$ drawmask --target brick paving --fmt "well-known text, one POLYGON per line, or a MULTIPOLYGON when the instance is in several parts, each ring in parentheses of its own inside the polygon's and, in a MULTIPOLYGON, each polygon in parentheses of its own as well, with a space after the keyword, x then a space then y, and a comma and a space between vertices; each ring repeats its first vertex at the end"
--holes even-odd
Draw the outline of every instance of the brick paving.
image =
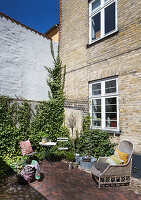
POLYGON ((137 200, 141 200, 141 195, 137 194, 132 191, 122 187, 103 187, 99 190, 95 182, 91 178, 90 174, 78 169, 74 169, 70 170, 68 168, 68 164, 63 162, 55 162, 52 166, 49 162, 45 161, 41 167, 42 178, 40 181, 36 181, 27 185, 18 185, 16 178, 13 176, 10 181, 7 182, 0 187, 0 200, 26 200, 24 199, 33 200, 89 200, 132 200, 136 199, 137 200))

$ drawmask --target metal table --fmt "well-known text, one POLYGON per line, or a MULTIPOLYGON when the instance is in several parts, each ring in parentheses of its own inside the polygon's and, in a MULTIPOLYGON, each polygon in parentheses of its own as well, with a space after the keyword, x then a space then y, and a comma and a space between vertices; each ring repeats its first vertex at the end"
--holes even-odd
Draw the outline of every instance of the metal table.
POLYGON ((46 151, 45 156, 42 162, 42 163, 46 160, 46 156, 51 164, 52 166, 52 163, 49 157, 50 151, 50 147, 57 145, 56 144, 56 142, 48 142, 44 143, 40 142, 39 145, 46 147, 46 151))

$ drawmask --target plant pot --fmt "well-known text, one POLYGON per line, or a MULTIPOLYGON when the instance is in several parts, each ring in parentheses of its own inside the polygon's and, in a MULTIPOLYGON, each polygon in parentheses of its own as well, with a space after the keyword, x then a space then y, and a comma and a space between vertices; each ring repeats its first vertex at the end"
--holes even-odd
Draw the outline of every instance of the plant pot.
POLYGON ((97 159, 91 156, 90 158, 86 157, 88 158, 84 157, 80 157, 80 167, 85 170, 90 170, 92 166, 93 162, 97 161, 95 160, 97 159))
POLYGON ((85 158, 81 160, 84 162, 91 162, 91 159, 89 158, 85 158))
POLYGON ((77 169, 78 166, 76 162, 74 162, 73 165, 73 169, 77 169))
POLYGON ((76 164, 78 164, 79 166, 80 162, 80 154, 77 154, 76 152, 75 159, 76 164))

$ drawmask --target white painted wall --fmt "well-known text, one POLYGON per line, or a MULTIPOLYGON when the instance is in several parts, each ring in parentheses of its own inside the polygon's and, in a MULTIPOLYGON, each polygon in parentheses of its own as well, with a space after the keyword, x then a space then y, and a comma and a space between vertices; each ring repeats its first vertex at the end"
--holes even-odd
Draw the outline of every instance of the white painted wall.
MULTIPOLYGON (((5 95, 10 97, 15 98, 15 96, 22 97, 28 100, 40 101, 43 100, 48 100, 48 87, 46 83, 46 80, 48 76, 47 72, 43 66, 53 67, 53 62, 52 57, 50 51, 50 41, 37 33, 23 27, 21 25, 11 21, 11 20, 4 17, 0 17, 0 95, 5 95)), ((53 42, 55 54, 57 51, 57 44, 53 42)))

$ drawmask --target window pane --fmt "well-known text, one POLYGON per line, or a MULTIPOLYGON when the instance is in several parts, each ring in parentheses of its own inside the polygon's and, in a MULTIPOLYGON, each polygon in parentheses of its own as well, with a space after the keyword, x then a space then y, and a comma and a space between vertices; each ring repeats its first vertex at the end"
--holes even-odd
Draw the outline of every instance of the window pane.
POLYGON ((116 80, 111 80, 113 81, 106 81, 105 84, 105 88, 116 87, 116 80))
POLYGON ((95 0, 92 4, 92 10, 93 10, 99 7, 100 5, 100 0, 95 0))
POLYGON ((111 93, 116 92, 116 80, 111 80, 113 81, 109 81, 105 82, 105 93, 111 93))
POLYGON ((98 127, 102 126, 101 125, 101 121, 93 121, 92 125, 93 123, 93 126, 98 127))
POLYGON ((94 90, 101 89, 101 83, 96 83, 98 84, 94 84, 92 85, 93 89, 94 90))
POLYGON ((114 98, 106 98, 106 105, 113 104, 111 105, 116 105, 117 101, 116 97, 112 97, 114 98))
POLYGON ((98 38, 100 38, 101 34, 100 25, 101 27, 100 21, 100 17, 101 13, 96 14, 93 18, 92 16, 92 40, 94 40, 98 38))
POLYGON ((111 122, 107 121, 106 122, 106 127, 117 127, 117 121, 109 121, 111 122))
POLYGON ((113 3, 107 7, 105 9, 105 34, 106 34, 114 30, 115 28, 115 2, 113 3))
POLYGON ((106 112, 117 112, 117 106, 115 105, 106 105, 106 112))
POLYGON ((98 113, 94 112, 93 115, 93 120, 101 120, 101 113, 98 113))
POLYGON ((97 105, 101 105, 101 99, 96 99, 92 100, 92 106, 95 105, 96 106, 97 105))
POLYGON ((111 93, 116 92, 116 88, 108 88, 110 89, 105 89, 105 93, 111 93))
POLYGON ((106 119, 107 121, 109 117, 110 119, 111 120, 117 120, 117 113, 106 113, 106 119))
POLYGON ((98 84, 93 84, 92 87, 92 95, 96 95, 101 94, 101 83, 96 83, 98 84))
POLYGON ((93 126, 101 126, 101 99, 96 99, 92 100, 92 122, 93 126))
POLYGON ((101 106, 93 106, 93 111, 96 112, 101 112, 101 106))
POLYGON ((115 97, 111 98, 107 98, 105 99, 106 115, 106 127, 117 127, 117 98, 115 97))

